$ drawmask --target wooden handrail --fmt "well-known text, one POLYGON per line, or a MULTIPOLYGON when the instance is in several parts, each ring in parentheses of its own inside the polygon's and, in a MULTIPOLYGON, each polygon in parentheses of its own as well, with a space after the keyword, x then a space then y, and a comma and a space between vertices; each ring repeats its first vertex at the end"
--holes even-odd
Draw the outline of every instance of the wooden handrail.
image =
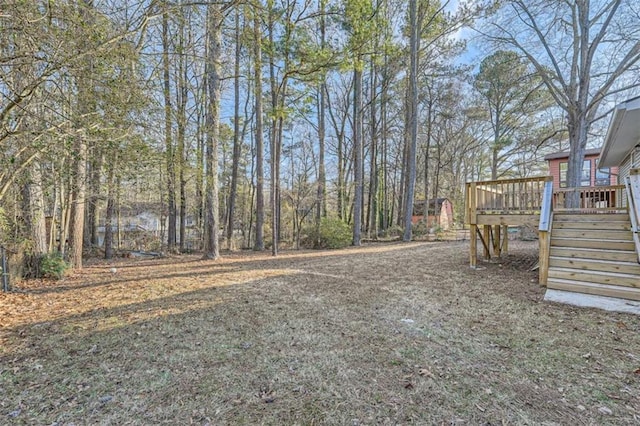
POLYGON ((553 196, 554 192, 553 187, 553 182, 548 180, 545 184, 541 210, 539 226, 539 231, 549 231, 551 227, 551 218, 553 210, 553 196))
POLYGON ((633 169, 628 177, 625 178, 625 188, 626 188, 630 219, 632 227, 633 237, 635 245, 638 263, 640 263, 640 169, 633 169))
POLYGON ((543 286, 547 286, 550 252, 550 242, 553 219, 553 198, 554 192, 553 185, 553 181, 547 181, 545 185, 540 215, 539 228, 539 284, 543 286))

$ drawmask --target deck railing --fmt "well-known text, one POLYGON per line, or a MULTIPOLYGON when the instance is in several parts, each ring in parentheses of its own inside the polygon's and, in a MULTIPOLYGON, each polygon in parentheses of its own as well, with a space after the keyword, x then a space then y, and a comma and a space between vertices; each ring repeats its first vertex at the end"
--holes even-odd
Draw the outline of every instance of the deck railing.
MULTIPOLYGON (((467 219, 476 214, 538 214, 542 208, 546 182, 552 181, 552 177, 536 177, 530 178, 488 181, 466 183, 467 197, 467 219)), ((553 211, 567 211, 612 212, 627 211, 629 202, 625 185, 569 188, 554 189, 553 194, 553 211), (565 203, 570 194, 575 194, 580 203, 577 207, 569 208, 565 207, 565 203)))
POLYGON ((542 202, 545 184, 545 182, 550 181, 551 177, 542 176, 542 177, 475 182, 467 183, 467 197, 468 215, 479 213, 490 214, 501 214, 505 213, 510 214, 522 214, 539 212, 542 206, 542 202))
MULTIPOLYGON (((500 227, 504 228, 505 235, 507 226, 516 224, 520 225, 528 223, 532 217, 539 215, 540 259, 540 283, 545 285, 550 249, 550 236, 554 212, 570 211, 585 213, 600 213, 629 212, 632 216, 634 239, 640 262, 640 170, 635 170, 636 174, 631 177, 628 187, 621 185, 554 189, 552 176, 515 179, 472 182, 466 184, 466 223, 470 224, 471 234, 471 266, 475 267, 477 250, 476 233, 482 242, 485 250, 485 257, 490 258, 491 241, 497 248, 500 244, 500 227), (579 205, 572 208, 565 208, 565 202, 573 193, 579 205), (484 227, 482 234, 478 226, 484 227)), ((498 257, 501 251, 497 249, 498 257)))
POLYGON ((554 210, 559 211, 574 211, 578 210, 583 211, 603 212, 626 211, 628 202, 625 189, 625 185, 612 185, 610 186, 584 187, 570 188, 562 188, 554 190, 554 210), (572 194, 579 194, 576 196, 579 201, 578 207, 565 208, 565 200, 572 194))

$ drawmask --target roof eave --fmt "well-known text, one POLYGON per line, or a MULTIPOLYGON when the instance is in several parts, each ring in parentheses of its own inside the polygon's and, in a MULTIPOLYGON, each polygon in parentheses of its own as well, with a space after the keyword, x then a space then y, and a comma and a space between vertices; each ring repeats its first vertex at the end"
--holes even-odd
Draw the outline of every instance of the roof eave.
POLYGON ((608 129, 598 162, 598 167, 603 168, 617 166, 615 159, 611 158, 609 154, 611 147, 615 144, 618 139, 617 136, 626 112, 626 103, 617 106, 615 110, 608 129))

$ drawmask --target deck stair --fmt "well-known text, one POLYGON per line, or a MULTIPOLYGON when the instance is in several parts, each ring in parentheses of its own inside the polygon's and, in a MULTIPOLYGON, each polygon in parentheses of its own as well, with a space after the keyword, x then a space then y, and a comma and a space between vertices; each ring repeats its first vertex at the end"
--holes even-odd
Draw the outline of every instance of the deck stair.
POLYGON ((556 212, 553 217, 550 244, 547 288, 557 290, 635 300, 640 301, 640 266, 635 248, 629 215, 625 213, 595 214, 564 213, 556 212))

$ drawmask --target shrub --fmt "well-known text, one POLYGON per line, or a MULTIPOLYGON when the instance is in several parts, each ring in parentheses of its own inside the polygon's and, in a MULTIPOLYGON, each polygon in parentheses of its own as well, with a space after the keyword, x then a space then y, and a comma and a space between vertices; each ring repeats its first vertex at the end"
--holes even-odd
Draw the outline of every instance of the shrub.
POLYGON ((39 267, 39 274, 41 277, 53 279, 58 280, 62 278, 69 267, 69 264, 65 261, 60 253, 49 253, 44 255, 40 258, 39 267))
POLYGON ((445 233, 444 229, 439 225, 437 225, 433 228, 432 232, 434 233, 436 241, 442 241, 444 237, 445 233))
POLYGON ((429 234, 429 230, 425 221, 420 221, 412 225, 412 233, 414 237, 421 237, 429 234))
POLYGON ((315 224, 307 227, 304 232, 305 236, 303 243, 304 246, 309 248, 332 249, 343 248, 349 246, 352 242, 352 230, 349 225, 338 219, 324 218, 320 221, 319 233, 315 224))
POLYGON ((400 238, 403 236, 404 232, 404 228, 401 226, 397 225, 393 225, 386 230, 386 236, 390 238, 400 238))

